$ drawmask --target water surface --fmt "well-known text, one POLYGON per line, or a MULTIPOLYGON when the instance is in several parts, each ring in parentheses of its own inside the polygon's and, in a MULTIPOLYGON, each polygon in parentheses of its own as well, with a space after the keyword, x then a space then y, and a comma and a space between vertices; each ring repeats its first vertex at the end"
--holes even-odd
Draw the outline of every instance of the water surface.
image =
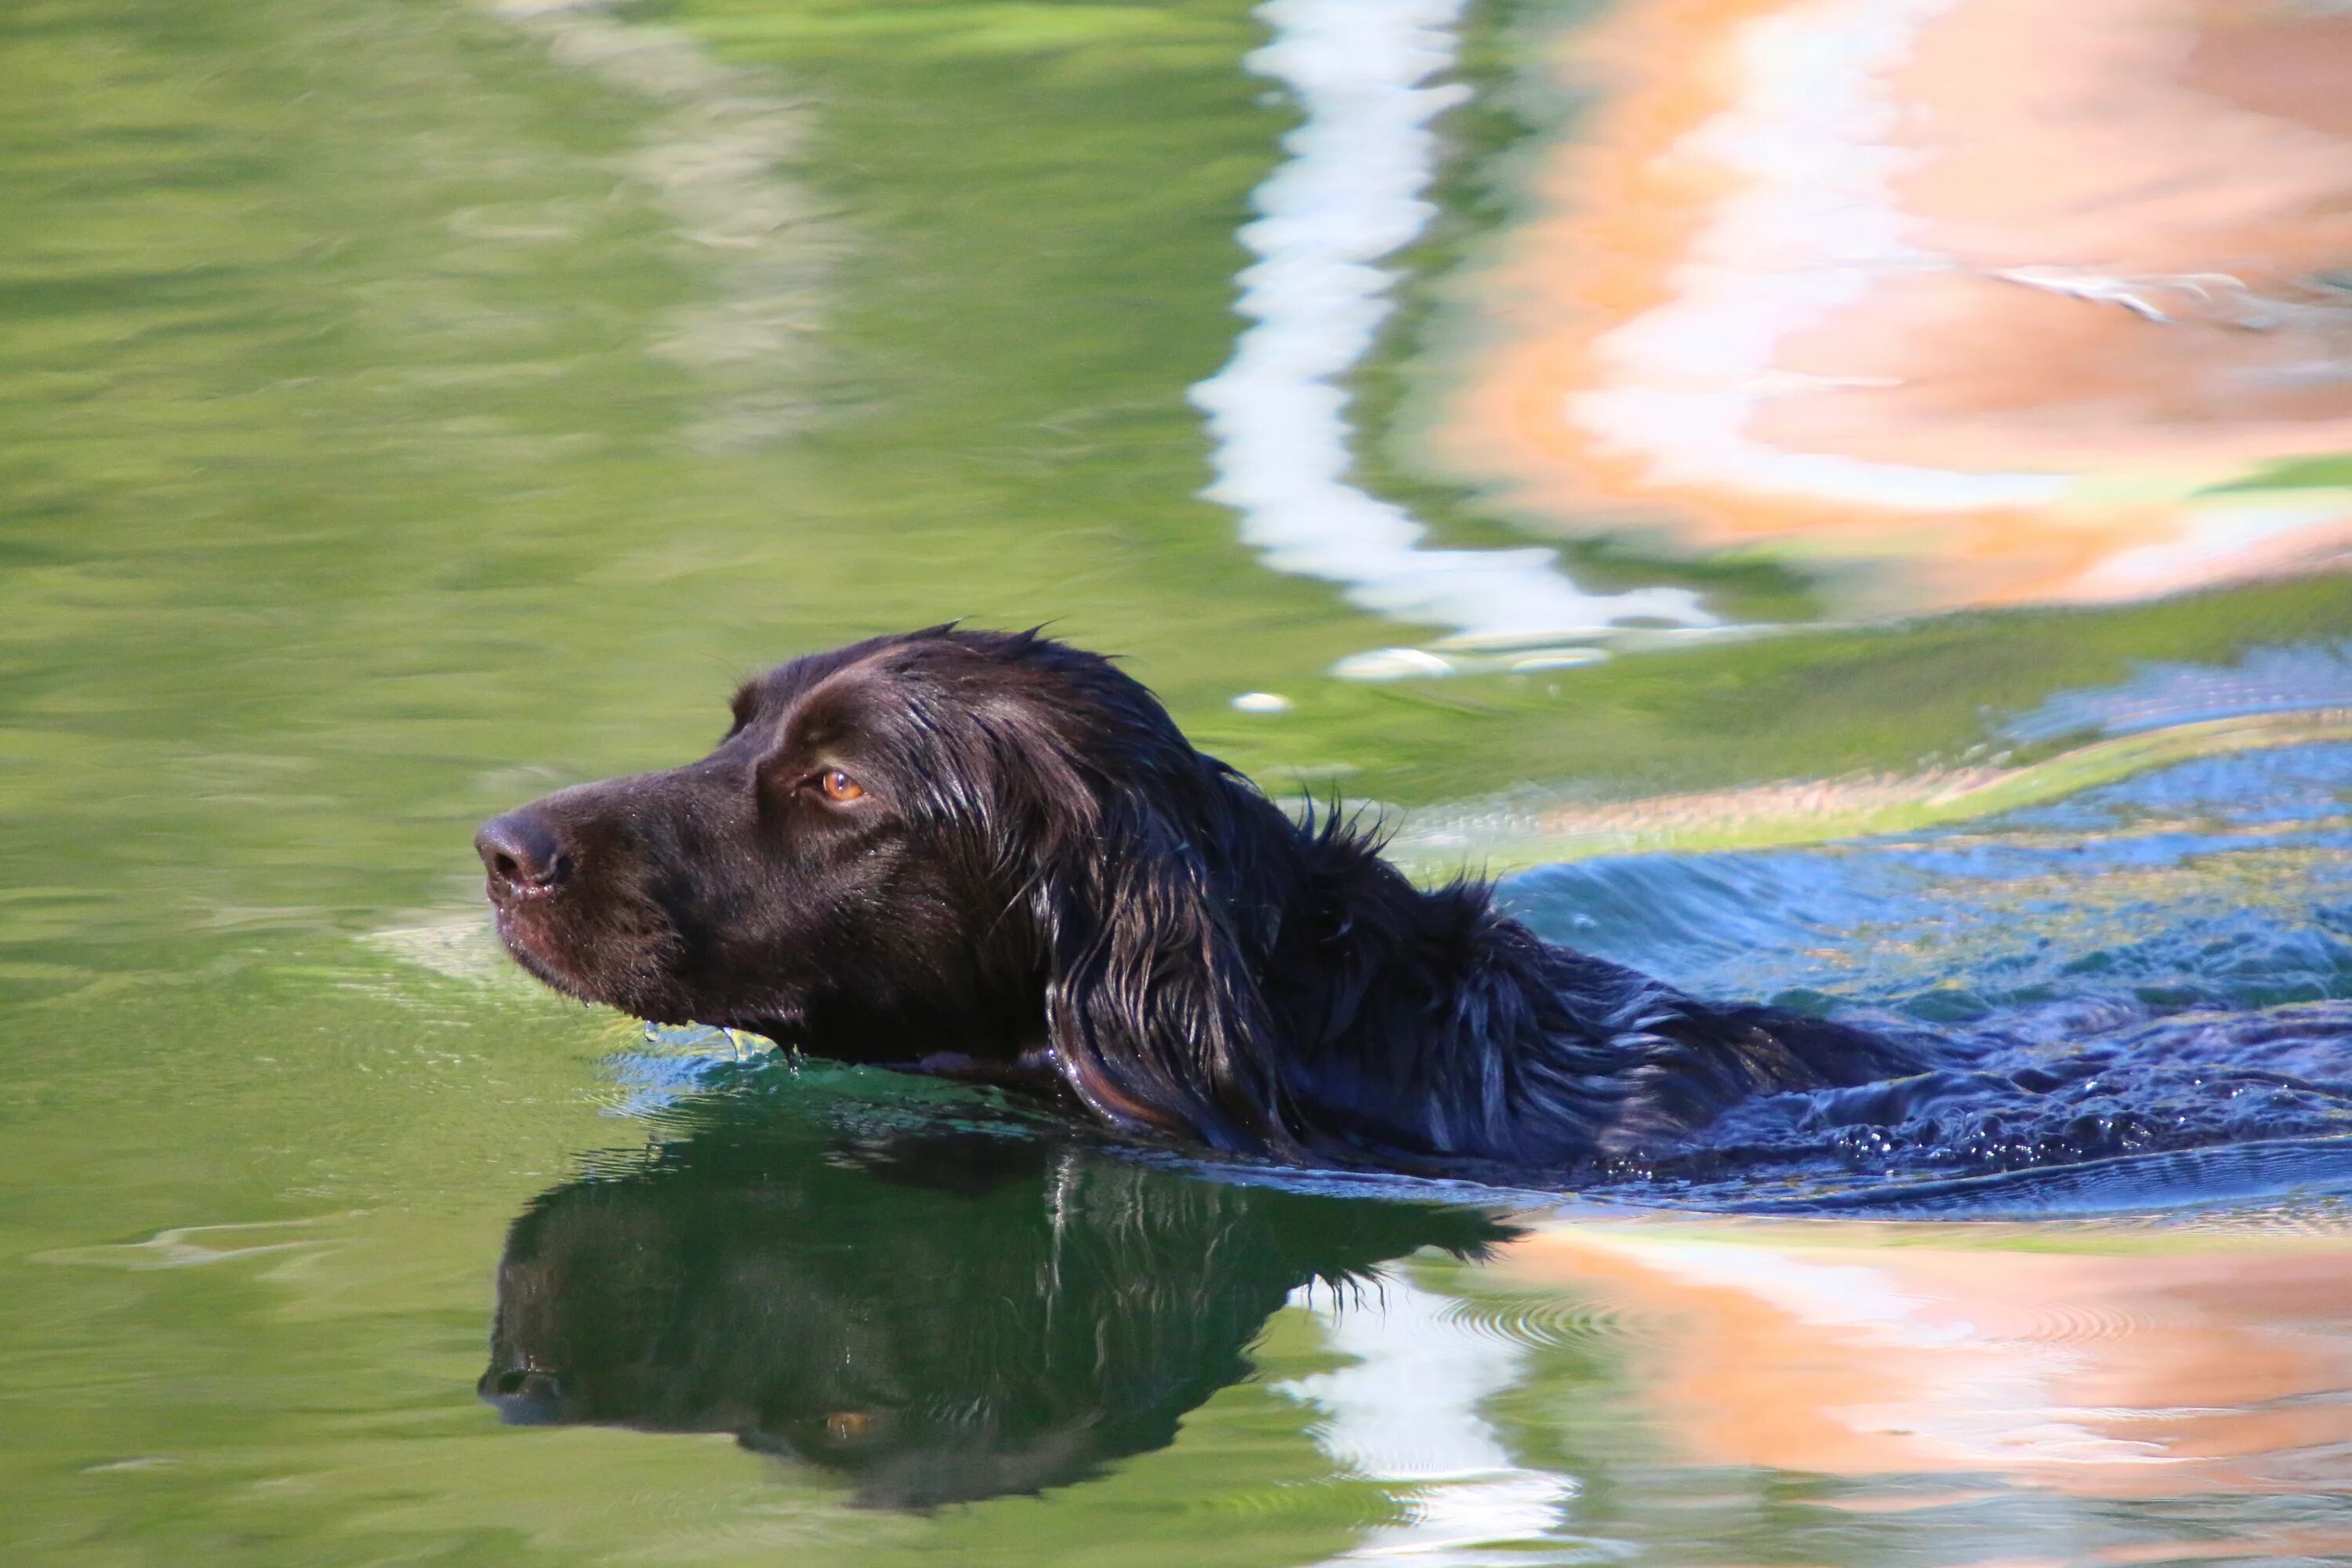
MULTIPOLYGON (((1540 171, 1598 136, 1610 80, 1554 68, 1593 26, 1683 25, 1704 7, 1395 5, 1358 8, 689 0, 622 6, 315 0, 27 1, 0 28, 0 1535, 12 1563, 747 1562, 824 1551, 867 1561, 1311 1563, 1378 1552, 1443 1562, 2121 1562, 2345 1556, 2344 1070, 2325 1047, 2351 988, 2345 583, 2302 557, 2200 594, 1885 620, 1885 579, 1599 504, 1548 522, 1433 447, 1502 312, 1507 259, 1553 215, 1540 171), (733 680, 791 652, 961 615, 1121 650, 1200 741, 1268 784, 1381 805, 1416 868, 1523 868, 1507 895, 1542 931, 1698 986, 1967 1038, 1985 1079, 1942 1106, 1767 1105, 1721 1129, 1705 1163, 1585 1197, 1326 1180, 1138 1155, 956 1092, 664 1036, 536 992, 487 945, 467 840, 480 817, 554 785, 688 757, 717 737, 733 680), (1287 341, 1257 394, 1297 416, 1295 471, 1217 403, 1287 341), (1284 291, 1283 194, 1306 191, 1333 281, 1284 291), (1311 160, 1350 103, 1387 137, 1360 187, 1311 160)), ((1893 553, 1943 583, 2004 560, 1923 524, 1893 553)), ((2263 449, 2311 493, 2341 475, 2294 443, 2263 449)))

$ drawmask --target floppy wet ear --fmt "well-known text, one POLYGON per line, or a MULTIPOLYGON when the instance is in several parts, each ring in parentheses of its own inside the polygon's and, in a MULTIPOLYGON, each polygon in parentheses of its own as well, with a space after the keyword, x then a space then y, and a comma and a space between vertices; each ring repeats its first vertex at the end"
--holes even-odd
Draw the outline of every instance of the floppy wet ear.
POLYGON ((1099 1116, 1115 1126, 1192 1134, 1229 1151, 1296 1154, 1299 1146, 1286 1127, 1281 1084, 1274 1069, 1265 1005, 1227 895, 1202 849, 1160 809, 1129 802, 1111 810, 1089 843, 1077 848, 1043 889, 1049 964, 1046 1007, 1049 1036, 1065 1081, 1099 1116))

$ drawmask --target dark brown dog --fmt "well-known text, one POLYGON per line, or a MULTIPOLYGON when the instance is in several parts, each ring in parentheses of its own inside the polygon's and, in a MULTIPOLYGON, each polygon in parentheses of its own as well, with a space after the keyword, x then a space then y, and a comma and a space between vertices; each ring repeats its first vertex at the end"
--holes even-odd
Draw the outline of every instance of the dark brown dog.
POLYGON ((1862 1031, 1769 1008, 1704 1004, 1620 966, 1547 943, 1492 908, 1484 884, 1416 889, 1351 822, 1296 823, 1229 767, 1193 750, 1150 693, 1103 658, 1038 636, 937 628, 801 658, 738 691, 732 727, 711 754, 686 767, 566 790, 487 824, 477 839, 503 940, 524 967, 557 989, 657 1021, 738 1026, 819 1055, 1024 1086, 1068 1098, 1105 1123, 1282 1158, 1425 1170, 1489 1168, 1559 1175, 1654 1153, 1739 1100, 1763 1092, 1866 1082, 1916 1067, 1904 1048, 1862 1031))

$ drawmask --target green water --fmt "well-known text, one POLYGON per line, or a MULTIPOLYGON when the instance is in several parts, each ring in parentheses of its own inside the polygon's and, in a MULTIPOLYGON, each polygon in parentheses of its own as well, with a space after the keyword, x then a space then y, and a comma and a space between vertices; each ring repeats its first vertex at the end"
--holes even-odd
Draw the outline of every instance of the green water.
MULTIPOLYGON (((714 100, 586 64, 560 18, 516 24, 456 0, 16 0, 0 14, 0 1547, 11 1563, 751 1562, 821 1552, 852 1561, 1299 1563, 1346 1551, 1393 1508, 1312 1441, 1313 1410, 1271 1386, 1334 1361, 1305 1313, 1277 1315, 1249 1381, 1211 1397, 1173 1445, 1072 1489, 916 1515, 845 1511, 826 1478, 742 1452, 726 1436, 501 1426, 476 1398, 505 1227, 592 1152, 644 1144, 608 1060, 635 1027, 544 996, 492 965, 478 940, 471 825, 550 786, 684 758, 718 735, 730 683, 769 659, 881 630, 964 616, 1122 650, 1203 745, 1261 774, 1417 808, 1530 787, 1599 799, 1935 765, 2054 693, 2120 681, 2137 658, 2226 662, 2245 648, 2352 635, 2352 586, 2326 577, 2094 614, 1991 615, 1630 658, 1552 681, 1501 677, 1368 687, 1325 673, 1342 656, 1410 638, 1314 582, 1268 573, 1205 500, 1207 442, 1183 394, 1230 353, 1237 229, 1294 112, 1238 63, 1264 37, 1244 6, 679 0, 593 19, 727 69, 728 124, 789 155, 700 185, 677 174, 714 100), (752 201, 782 216, 755 237, 697 232, 698 216, 752 201), (1232 710, 1252 689, 1292 699, 1279 716, 1232 710)), ((1823 1515, 1804 1477, 1675 1468, 1601 1344, 1539 1359, 1497 1419, 1610 1500, 1591 1528, 1644 1562, 1961 1561, 1959 1536, 1823 1515)), ((1465 124, 1432 267, 1470 245, 1496 205, 1472 163, 1521 130, 1499 109, 1465 124)), ((1811 603, 1792 576, 1644 566, 1773 617, 1811 603)), ((1499 80, 1532 12, 1476 17, 1471 59, 1499 80)), ((1410 332, 1390 345, 1368 404, 1414 362, 1410 332)), ((1503 535, 1432 490, 1460 542, 1503 535)))

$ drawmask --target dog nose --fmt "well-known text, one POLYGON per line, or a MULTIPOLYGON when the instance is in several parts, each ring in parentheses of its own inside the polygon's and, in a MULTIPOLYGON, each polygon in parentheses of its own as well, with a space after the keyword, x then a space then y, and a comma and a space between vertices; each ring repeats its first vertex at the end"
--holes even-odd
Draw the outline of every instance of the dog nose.
POLYGON ((492 819, 478 831, 475 845, 489 878, 492 891, 516 896, 550 892, 570 874, 572 862, 552 826, 541 815, 527 808, 492 819))

